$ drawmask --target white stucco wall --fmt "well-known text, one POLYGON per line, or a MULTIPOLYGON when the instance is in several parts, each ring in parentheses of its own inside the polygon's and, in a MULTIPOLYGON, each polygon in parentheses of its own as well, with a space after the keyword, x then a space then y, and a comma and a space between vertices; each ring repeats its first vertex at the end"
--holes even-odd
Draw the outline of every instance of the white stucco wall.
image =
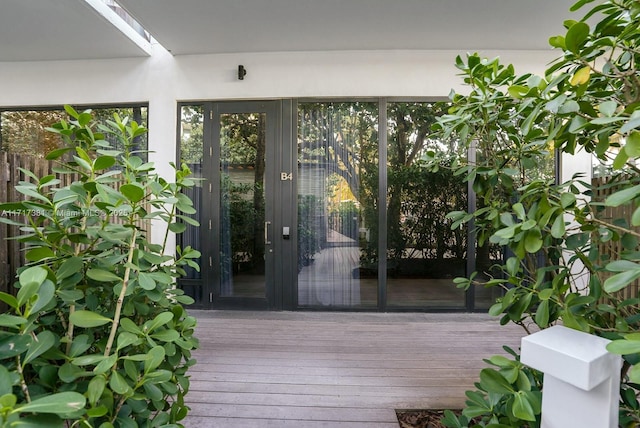
MULTIPOLYGON (((456 55, 466 53, 447 51, 370 51, 348 52, 298 52, 183 56, 174 57, 159 45, 154 45, 151 57, 103 60, 24 62, 0 62, 0 107, 39 106, 70 104, 102 104, 140 102, 149 102, 149 148, 155 152, 151 157, 162 175, 170 176, 169 162, 175 160, 176 146, 176 118, 178 101, 199 100, 298 98, 415 97, 446 97, 452 88, 463 90, 462 81, 453 65, 456 55), (237 80, 237 67, 241 63, 248 70, 245 80, 237 80)), ((555 55, 552 51, 495 51, 481 53, 488 57, 500 56, 503 63, 513 63, 518 73, 530 72, 540 74, 555 55)))

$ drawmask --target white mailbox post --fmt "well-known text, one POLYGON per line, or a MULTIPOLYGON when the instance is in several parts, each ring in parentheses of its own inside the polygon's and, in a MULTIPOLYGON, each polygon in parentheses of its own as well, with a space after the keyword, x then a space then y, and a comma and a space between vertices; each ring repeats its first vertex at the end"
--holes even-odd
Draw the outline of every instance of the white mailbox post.
POLYGON ((606 339, 561 326, 554 326, 523 338, 521 342, 521 362, 544 373, 544 383, 542 403, 542 428, 567 428, 571 427, 590 428, 618 428, 618 417, 621 357, 608 352, 605 347, 610 341, 606 339))

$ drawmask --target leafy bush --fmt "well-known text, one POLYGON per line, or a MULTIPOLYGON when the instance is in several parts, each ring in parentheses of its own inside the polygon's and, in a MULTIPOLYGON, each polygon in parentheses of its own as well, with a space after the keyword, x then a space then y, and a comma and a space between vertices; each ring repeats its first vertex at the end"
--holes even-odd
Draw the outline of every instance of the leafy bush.
MULTIPOLYGON (((468 95, 452 94, 452 107, 440 120, 437 129, 440 139, 457 138, 469 147, 475 145, 478 155, 476 163, 458 166, 457 172, 471 182, 478 197, 478 208, 473 214, 460 211, 449 213, 455 227, 473 221, 480 246, 488 242, 508 248, 509 258, 498 267, 501 275, 489 275, 488 281, 479 281, 477 274, 456 281, 462 286, 499 286, 507 291, 489 311, 501 317, 501 324, 513 322, 526 328, 535 323, 541 329, 560 321, 566 326, 612 339, 609 350, 624 355, 620 421, 623 426, 635 426, 640 420, 640 405, 637 399, 640 381, 640 320, 638 295, 628 300, 619 293, 640 277, 640 253, 638 245, 640 218, 640 171, 636 163, 640 153, 640 30, 637 23, 640 18, 640 4, 633 0, 599 2, 579 21, 565 21, 566 35, 551 37, 550 44, 563 53, 547 70, 545 76, 517 75, 513 67, 475 54, 456 58, 456 64, 470 90, 468 95), (585 151, 610 164, 617 190, 603 201, 592 199, 595 190, 579 176, 560 184, 534 173, 553 150, 568 154, 585 151), (632 215, 627 219, 600 216, 603 207, 627 206, 632 215), (606 249, 609 242, 619 242, 621 250, 612 252, 606 249)), ((478 426, 540 426, 538 399, 527 390, 527 384, 507 387, 508 378, 487 377, 485 372, 478 385, 480 395, 469 396, 468 405, 479 409, 482 401, 491 404, 483 411, 471 412, 483 420, 478 426)), ((581 0, 572 7, 573 12, 593 1, 581 0)), ((448 426, 458 426, 450 416, 448 426)))
POLYGON ((322 225, 318 225, 317 218, 317 212, 321 202, 318 198, 312 195, 298 195, 298 226, 297 230, 298 236, 298 271, 312 263, 314 259, 315 254, 321 250, 321 235, 322 225))
POLYGON ((24 223, 6 216, 0 220, 21 226, 22 234, 17 239, 24 243, 29 264, 20 270, 16 296, 0 292, 0 299, 9 306, 9 312, 0 315, 0 420, 2 426, 49 427, 75 426, 98 427, 177 427, 188 411, 183 399, 189 388, 187 369, 195 363, 190 354, 199 344, 193 335, 196 320, 185 312, 182 305, 194 302, 174 286, 175 279, 184 274, 183 266, 199 267, 194 261, 200 254, 190 248, 177 248, 177 257, 164 254, 169 232, 181 233, 185 228, 184 222, 198 224, 185 215, 195 212, 189 199, 180 191, 195 185, 186 166, 176 169, 175 183, 167 182, 155 173, 153 164, 144 162, 138 152, 131 152, 134 138, 145 133, 145 129, 116 115, 96 131, 89 111, 79 113, 67 105, 66 110, 71 119, 57 123, 50 129, 61 137, 66 146, 48 154, 47 159, 57 161, 56 175, 40 177, 22 169, 25 179, 15 187, 28 200, 0 205, 0 209, 23 214, 24 223), (143 222, 165 222, 168 228, 160 245, 148 242, 143 222), (117 137, 125 150, 114 151, 104 139, 105 132, 117 137))

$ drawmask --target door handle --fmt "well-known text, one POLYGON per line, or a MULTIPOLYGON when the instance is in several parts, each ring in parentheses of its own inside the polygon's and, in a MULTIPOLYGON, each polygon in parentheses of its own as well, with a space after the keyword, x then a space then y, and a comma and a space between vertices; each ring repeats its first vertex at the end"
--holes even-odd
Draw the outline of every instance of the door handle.
POLYGON ((265 245, 271 245, 271 241, 269 239, 269 227, 271 224, 271 222, 269 221, 265 221, 264 224, 264 239, 265 245))

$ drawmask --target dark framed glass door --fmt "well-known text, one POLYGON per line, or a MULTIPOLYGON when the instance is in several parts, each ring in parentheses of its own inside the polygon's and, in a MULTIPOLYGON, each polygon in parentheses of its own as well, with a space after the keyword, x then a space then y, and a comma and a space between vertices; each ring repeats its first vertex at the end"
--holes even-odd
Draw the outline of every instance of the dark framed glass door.
POLYGON ((179 130, 181 162, 185 162, 200 180, 189 196, 193 199, 197 210, 200 227, 188 227, 187 232, 179 237, 178 244, 183 247, 189 245, 201 252, 200 269, 189 269, 186 278, 180 279, 180 286, 196 300, 195 307, 208 308, 292 309, 293 270, 295 265, 295 207, 293 200, 293 168, 295 157, 292 148, 291 116, 292 102, 284 100, 266 101, 213 102, 181 104, 179 130))
POLYGON ((273 243, 275 208, 275 152, 278 145, 277 136, 276 102, 213 103, 209 117, 211 121, 211 151, 212 228, 213 290, 212 303, 214 307, 236 306, 272 308, 276 306, 274 288, 275 262, 273 243))

